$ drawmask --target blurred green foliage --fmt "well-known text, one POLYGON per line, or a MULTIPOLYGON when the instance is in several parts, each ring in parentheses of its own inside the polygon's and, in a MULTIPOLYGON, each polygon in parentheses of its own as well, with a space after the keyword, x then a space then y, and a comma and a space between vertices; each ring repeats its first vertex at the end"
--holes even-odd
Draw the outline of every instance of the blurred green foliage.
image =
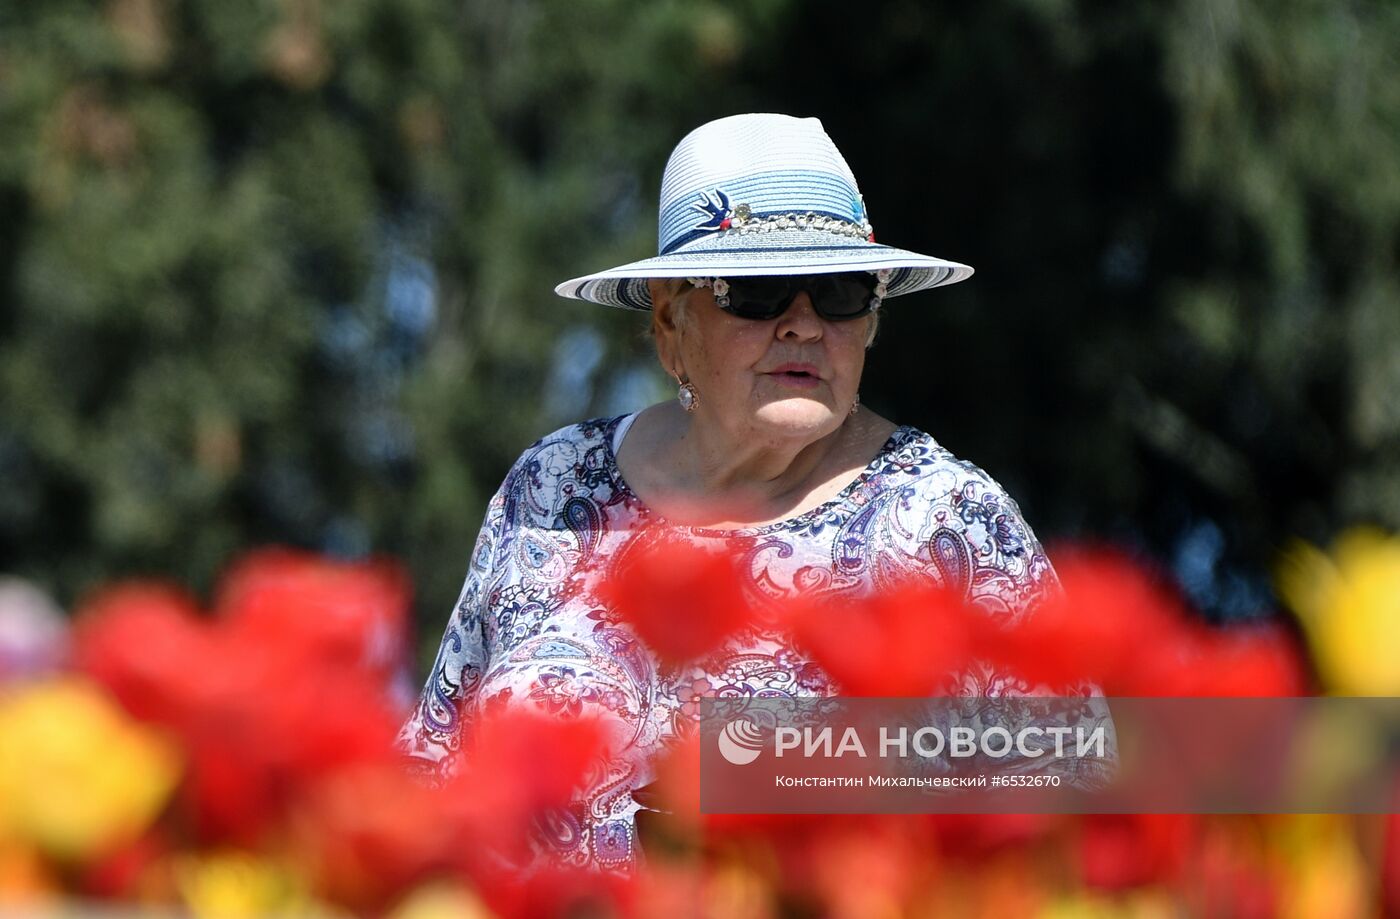
POLYGON ((668 149, 694 125, 746 109, 818 115, 852 164, 881 240, 974 264, 971 282, 893 302, 862 387, 864 403, 926 431, 1006 484, 1041 536, 1107 534, 1165 560, 1198 602, 1222 615, 1247 615, 1268 601, 1265 574, 1278 542, 1295 533, 1318 539, 1358 518, 1400 527, 1400 236, 1400 7, 1386 3, 1004 0, 989 3, 618 0, 247 0, 0 0, 0 570, 36 577, 66 600, 116 574, 169 574, 203 589, 239 548, 274 539, 350 554, 389 551, 411 564, 433 638, 464 574, 484 502, 521 448, 560 424, 666 397, 636 316, 553 297, 558 280, 654 253, 656 191, 668 149))

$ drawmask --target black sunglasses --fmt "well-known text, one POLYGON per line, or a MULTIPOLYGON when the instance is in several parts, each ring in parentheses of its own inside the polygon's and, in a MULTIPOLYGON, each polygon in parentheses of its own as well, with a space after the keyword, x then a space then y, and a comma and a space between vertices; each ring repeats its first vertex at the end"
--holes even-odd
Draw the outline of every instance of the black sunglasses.
MULTIPOLYGON (((722 293, 716 292, 716 304, 732 315, 751 320, 770 320, 782 315, 801 291, 807 292, 818 316, 827 321, 846 321, 864 316, 880 305, 880 299, 875 293, 877 280, 869 271, 795 276, 738 277, 724 280, 728 288, 722 293)), ((715 287, 724 290, 723 286, 716 282, 715 287)))

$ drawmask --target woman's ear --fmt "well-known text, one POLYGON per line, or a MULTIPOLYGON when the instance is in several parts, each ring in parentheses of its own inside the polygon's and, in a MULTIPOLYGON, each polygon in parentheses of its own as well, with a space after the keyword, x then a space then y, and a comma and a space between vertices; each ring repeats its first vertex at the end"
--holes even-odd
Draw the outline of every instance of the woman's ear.
POLYGON ((658 359, 668 374, 674 375, 682 317, 680 315, 681 306, 678 296, 681 286, 672 279, 648 279, 648 288, 652 301, 651 332, 658 359))
POLYGON ((873 345, 881 320, 880 310, 876 309, 869 314, 868 325, 865 346, 867 350, 873 345))
POLYGON ((653 331, 658 334, 675 332, 678 323, 675 310, 675 300, 676 286, 667 279, 649 278, 647 284, 652 303, 653 331))

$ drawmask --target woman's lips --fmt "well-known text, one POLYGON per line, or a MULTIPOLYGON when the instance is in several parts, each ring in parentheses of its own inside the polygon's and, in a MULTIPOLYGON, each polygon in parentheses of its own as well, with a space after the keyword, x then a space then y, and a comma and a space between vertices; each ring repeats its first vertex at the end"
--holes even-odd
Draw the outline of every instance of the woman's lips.
POLYGON ((819 385, 821 381, 819 377, 813 374, 788 371, 789 372, 773 372, 766 375, 777 381, 780 385, 800 389, 811 389, 819 385))

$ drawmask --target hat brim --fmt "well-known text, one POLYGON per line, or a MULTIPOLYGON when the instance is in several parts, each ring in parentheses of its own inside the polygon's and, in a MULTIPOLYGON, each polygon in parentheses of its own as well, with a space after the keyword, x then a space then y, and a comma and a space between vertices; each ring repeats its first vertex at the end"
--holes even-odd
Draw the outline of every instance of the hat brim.
POLYGON ((955 283, 971 276, 975 270, 968 265, 824 231, 795 229, 746 234, 720 233, 696 241, 675 252, 566 281, 554 288, 558 295, 626 309, 650 310, 651 300, 646 281, 650 278, 702 276, 731 277, 831 273, 891 269, 886 298, 955 283))

